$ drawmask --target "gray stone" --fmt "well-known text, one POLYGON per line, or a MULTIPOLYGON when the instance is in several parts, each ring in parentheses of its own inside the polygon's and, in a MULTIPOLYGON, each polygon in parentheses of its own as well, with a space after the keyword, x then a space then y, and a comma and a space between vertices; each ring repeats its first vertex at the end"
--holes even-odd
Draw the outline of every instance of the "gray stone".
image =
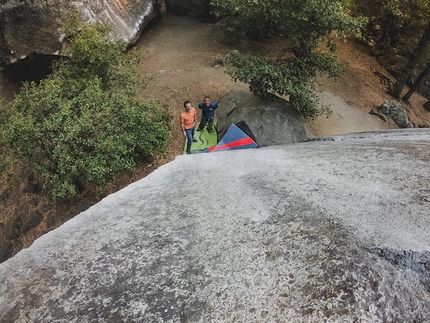
POLYGON ((200 17, 209 15, 210 11, 210 0, 165 0, 166 8, 167 12, 179 15, 195 17, 200 17))
POLYGON ((10 258, 13 254, 14 249, 14 245, 13 242, 9 241, 5 241, 3 245, 0 246, 0 264, 10 258))
POLYGON ((58 220, 59 219, 55 216, 52 215, 47 218, 46 223, 47 228, 51 228, 55 226, 57 224, 58 220))
POLYGON ((216 111, 216 117, 218 121, 217 129, 220 139, 228 129, 233 122, 235 124, 240 121, 245 121, 254 134, 260 147, 301 142, 309 140, 312 136, 306 122, 299 111, 289 106, 287 101, 274 96, 270 99, 263 100, 256 97, 250 92, 245 90, 236 90, 230 92, 220 100, 219 107, 216 111))
POLYGON ((7 222, 5 226, 5 234, 7 238, 11 240, 14 239, 18 238, 21 234, 22 222, 22 218, 21 220, 20 216, 15 216, 17 217, 14 217, 7 222))
POLYGON ((402 103, 398 101, 394 100, 389 100, 384 102, 381 106, 377 108, 377 112, 378 112, 392 119, 396 125, 400 128, 414 128, 413 124, 409 120, 408 113, 403 107, 402 103))
POLYGON ((244 43, 250 40, 248 37, 243 35, 239 35, 228 31, 235 28, 238 21, 233 17, 228 17, 219 21, 211 26, 211 35, 214 40, 221 44, 229 46, 230 45, 244 43))
POLYGON ((23 58, 34 52, 40 54, 63 54, 63 46, 64 32, 61 25, 69 15, 73 4, 80 13, 82 23, 93 23, 97 21, 110 25, 112 28, 114 40, 123 40, 130 44, 134 43, 140 35, 143 29, 151 19, 159 15, 162 0, 144 0, 122 1, 111 0, 101 1, 91 1, 87 0, 71 2, 64 0, 47 1, 43 0, 27 1, 13 0, 1 1, 0 9, 0 61, 4 63, 10 63, 23 58))
POLYGON ((21 233, 24 234, 30 230, 31 229, 37 226, 41 223, 43 219, 43 215, 41 213, 37 212, 32 212, 27 216, 23 222, 21 230, 21 233))
POLYGON ((0 322, 331 322, 430 322, 430 289, 429 272, 430 232, 429 203, 422 199, 430 190, 430 131, 426 129, 407 129, 387 132, 332 136, 330 141, 314 141, 252 149, 179 156, 141 180, 112 195, 35 241, 32 245, 0 265, 0 322))

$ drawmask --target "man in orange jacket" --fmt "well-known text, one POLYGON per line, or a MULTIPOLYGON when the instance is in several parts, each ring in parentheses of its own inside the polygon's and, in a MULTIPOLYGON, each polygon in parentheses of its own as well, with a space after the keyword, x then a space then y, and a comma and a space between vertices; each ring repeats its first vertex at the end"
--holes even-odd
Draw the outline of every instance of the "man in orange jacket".
POLYGON ((181 112, 180 117, 180 122, 183 133, 187 138, 187 154, 191 154, 191 148, 192 142, 198 142, 196 141, 198 140, 194 139, 195 130, 197 123, 196 110, 192 106, 191 102, 187 100, 187 101, 184 102, 184 111, 181 112))

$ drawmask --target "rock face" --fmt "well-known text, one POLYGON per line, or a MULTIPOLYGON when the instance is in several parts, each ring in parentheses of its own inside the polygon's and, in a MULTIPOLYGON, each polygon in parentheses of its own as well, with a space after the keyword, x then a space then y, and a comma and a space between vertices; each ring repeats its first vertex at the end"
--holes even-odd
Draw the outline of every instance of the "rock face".
POLYGON ((407 112, 403 107, 401 103, 395 100, 390 100, 385 102, 381 105, 381 106, 377 108, 377 112, 378 112, 392 119, 396 125, 400 128, 414 128, 413 124, 409 121, 409 118, 407 112))
POLYGON ((210 14, 210 5, 209 7, 210 0, 165 0, 166 8, 167 12, 180 15, 195 17, 201 17, 206 16, 210 14))
POLYGON ((430 219, 428 215, 430 196, 430 131, 426 129, 409 129, 390 132, 334 136, 327 140, 253 149, 180 156, 143 179, 110 196, 39 239, 31 246, 0 265, 0 322, 343 322, 430 322, 430 219))
POLYGON ((10 63, 23 58, 34 52, 40 54, 59 54, 61 50, 63 37, 62 24, 69 14, 73 3, 80 13, 82 23, 92 23, 97 21, 108 24, 112 27, 114 39, 123 40, 131 44, 135 42, 143 29, 150 20, 159 14, 161 0, 135 0, 131 1, 119 0, 93 1, 88 0, 71 2, 64 0, 49 1, 41 0, 28 1, 8 0, 0 2, 0 63, 10 63))
POLYGON ((236 123, 242 120, 246 122, 256 137, 258 143, 261 147, 273 145, 301 142, 309 140, 312 136, 306 122, 301 115, 298 110, 294 109, 289 106, 287 101, 274 96, 273 99, 262 100, 254 96, 251 92, 244 90, 236 90, 230 92, 220 100, 219 107, 216 111, 216 117, 218 121, 217 130, 221 138, 232 123, 236 123))

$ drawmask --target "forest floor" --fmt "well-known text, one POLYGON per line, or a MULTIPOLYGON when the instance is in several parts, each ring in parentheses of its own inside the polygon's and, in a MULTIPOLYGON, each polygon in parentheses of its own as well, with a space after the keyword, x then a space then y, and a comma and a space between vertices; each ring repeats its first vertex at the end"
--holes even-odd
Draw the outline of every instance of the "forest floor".
MULTIPOLYGON (((152 98, 167 104, 174 117, 169 148, 165 157, 150 164, 142 165, 134 174, 124 173, 112 183, 105 194, 110 194, 143 177, 182 153, 185 138, 180 131, 179 116, 185 100, 190 100, 195 107, 208 94, 214 101, 218 101, 230 91, 234 89, 247 89, 248 85, 234 81, 225 72, 225 67, 217 63, 219 58, 225 55, 235 48, 217 43, 211 35, 212 24, 202 23, 199 19, 172 15, 163 11, 163 18, 158 22, 146 28, 135 47, 145 53, 146 58, 138 68, 142 78, 148 78, 149 84, 138 92, 142 99, 152 98)), ((368 112, 391 98, 387 93, 387 85, 382 84, 378 76, 373 73, 375 69, 395 81, 393 77, 381 67, 371 55, 369 47, 354 40, 343 42, 339 42, 337 55, 348 64, 345 74, 337 81, 322 76, 317 79, 318 94, 322 102, 329 105, 334 113, 329 117, 321 116, 309 122, 310 129, 315 137, 354 132, 386 130, 398 128, 392 123, 387 123, 368 112)), ((14 253, 31 245, 33 241, 43 234, 57 227, 75 214, 100 200, 103 196, 89 190, 71 202, 63 205, 52 205, 41 195, 22 192, 31 180, 31 177, 4 172, 0 177, 0 192, 8 192, 7 202, 1 203, 0 197, 0 248, 6 239, 2 230, 10 218, 19 214, 27 214, 38 211, 44 215, 44 219, 40 225, 14 241, 14 253)), ((430 113, 423 108, 425 99, 418 94, 414 94, 407 109, 412 122, 418 125, 430 125, 430 113)), ((10 90, 16 90, 16 85, 3 81, 2 97, 10 97, 10 90)), ((273 45, 269 41, 265 46, 268 50, 273 45)))

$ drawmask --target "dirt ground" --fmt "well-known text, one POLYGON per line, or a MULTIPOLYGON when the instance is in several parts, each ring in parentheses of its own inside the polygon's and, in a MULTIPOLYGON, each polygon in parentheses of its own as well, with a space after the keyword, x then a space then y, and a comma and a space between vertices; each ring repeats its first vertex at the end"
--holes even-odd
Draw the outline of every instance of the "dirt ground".
MULTIPOLYGON (((247 85, 232 80, 225 72, 225 67, 216 64, 216 60, 235 48, 219 44, 211 36, 211 24, 202 23, 199 19, 172 15, 163 11, 163 18, 157 23, 146 28, 135 47, 145 53, 147 58, 139 67, 140 74, 150 79, 148 86, 139 90, 139 96, 158 100, 167 104, 174 116, 172 136, 167 156, 150 164, 144 165, 134 174, 125 173, 112 183, 106 194, 112 193, 145 176, 161 165, 172 160, 182 152, 185 139, 180 131, 179 122, 179 115, 183 108, 183 101, 190 100, 196 108, 206 94, 214 101, 218 101, 230 91, 234 89, 248 89, 247 85)), ((313 134, 317 137, 343 133, 380 130, 396 128, 393 123, 386 123, 376 116, 369 114, 370 110, 380 105, 391 97, 386 92, 387 88, 374 73, 374 69, 390 77, 370 55, 369 48, 355 41, 350 40, 346 42, 339 42, 338 56, 349 64, 346 73, 336 82, 325 77, 319 77, 317 87, 321 101, 330 106, 334 113, 329 117, 321 116, 308 123, 313 134)), ((0 247, 6 239, 1 230, 12 216, 20 213, 41 212, 44 216, 44 220, 38 227, 31 230, 14 243, 14 254, 22 248, 30 246, 37 237, 57 227, 74 213, 100 200, 103 196, 88 190, 71 203, 58 206, 50 204, 43 196, 22 192, 30 179, 21 175, 15 176, 3 173, 0 179, 0 191, 8 192, 9 196, 5 204, 0 203, 0 247)), ((414 93, 409 109, 411 121, 418 125, 430 125, 430 114, 421 106, 426 100, 414 93)), ((13 84, 4 83, 2 97, 10 96, 7 89, 16 90, 13 84)))

